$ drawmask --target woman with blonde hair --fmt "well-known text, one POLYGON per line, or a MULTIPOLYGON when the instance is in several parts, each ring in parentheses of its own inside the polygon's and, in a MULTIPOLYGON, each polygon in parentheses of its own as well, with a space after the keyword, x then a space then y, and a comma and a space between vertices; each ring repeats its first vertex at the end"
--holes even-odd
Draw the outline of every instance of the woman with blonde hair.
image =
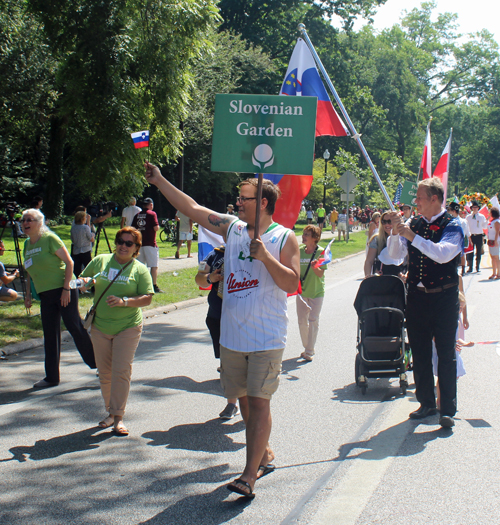
POLYGON ((398 276, 403 268, 404 259, 400 260, 395 260, 389 257, 387 248, 387 240, 391 234, 392 230, 392 225, 389 216, 390 212, 385 211, 380 218, 380 227, 377 234, 373 235, 369 241, 364 267, 365 278, 373 274, 394 275, 398 276))
POLYGON ((45 225, 45 218, 42 212, 35 208, 24 211, 21 221, 24 233, 28 236, 24 244, 24 265, 28 275, 28 283, 25 304, 26 308, 31 308, 32 302, 30 287, 30 279, 32 280, 36 291, 40 299, 41 318, 44 337, 45 357, 45 378, 35 383, 33 388, 48 388, 58 385, 60 380, 59 367, 61 344, 61 316, 66 327, 72 336, 76 346, 86 364, 91 368, 96 368, 92 343, 87 332, 83 327, 78 308, 78 290, 69 288, 69 284, 73 277, 73 262, 62 240, 45 225))

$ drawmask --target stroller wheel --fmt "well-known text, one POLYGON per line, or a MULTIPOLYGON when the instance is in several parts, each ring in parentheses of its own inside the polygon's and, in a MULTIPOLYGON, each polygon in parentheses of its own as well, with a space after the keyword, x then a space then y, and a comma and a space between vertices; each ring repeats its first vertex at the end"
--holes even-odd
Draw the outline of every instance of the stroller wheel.
POLYGON ((355 381, 357 386, 362 386, 360 385, 361 367, 361 359, 359 353, 356 354, 355 363, 355 381))
POLYGON ((400 385, 401 391, 403 396, 405 396, 407 392, 408 382, 405 380, 400 380, 400 385))
POLYGON ((365 395, 367 390, 367 384, 366 382, 362 384, 361 385, 361 391, 362 395, 365 395))

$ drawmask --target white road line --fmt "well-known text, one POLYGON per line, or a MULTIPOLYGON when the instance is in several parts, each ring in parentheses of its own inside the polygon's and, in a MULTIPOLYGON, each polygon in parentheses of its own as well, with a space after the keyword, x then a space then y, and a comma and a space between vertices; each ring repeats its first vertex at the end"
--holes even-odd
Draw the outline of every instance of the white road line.
POLYGON ((337 482, 333 489, 334 493, 324 504, 312 520, 311 525, 350 525, 354 524, 380 483, 382 478, 397 454, 409 431, 409 426, 414 424, 408 420, 408 415, 415 407, 408 397, 396 402, 383 420, 374 422, 382 424, 378 429, 371 427, 370 432, 373 436, 369 441, 369 449, 352 449, 351 455, 361 454, 358 458, 350 460, 350 466, 345 476, 337 482), (372 433, 378 431, 376 435, 372 433))

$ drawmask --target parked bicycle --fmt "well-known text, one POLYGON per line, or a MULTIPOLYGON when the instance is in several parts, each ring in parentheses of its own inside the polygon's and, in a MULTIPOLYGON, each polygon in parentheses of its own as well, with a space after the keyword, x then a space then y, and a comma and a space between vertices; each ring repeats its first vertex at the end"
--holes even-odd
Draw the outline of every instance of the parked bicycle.
POLYGON ((162 242, 168 242, 177 243, 177 222, 172 219, 165 219, 161 221, 162 228, 163 228, 160 232, 159 237, 162 242))

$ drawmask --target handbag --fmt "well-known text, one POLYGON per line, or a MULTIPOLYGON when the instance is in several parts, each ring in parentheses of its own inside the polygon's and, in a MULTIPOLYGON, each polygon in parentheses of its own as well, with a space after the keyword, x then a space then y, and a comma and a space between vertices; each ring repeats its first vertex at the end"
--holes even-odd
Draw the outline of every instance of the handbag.
POLYGON ((99 303, 104 295, 122 272, 133 262, 132 258, 125 266, 121 268, 119 272, 117 273, 113 279, 108 285, 101 295, 97 301, 88 311, 83 322, 83 327, 87 330, 89 330, 91 326, 96 313, 96 309, 99 303))

